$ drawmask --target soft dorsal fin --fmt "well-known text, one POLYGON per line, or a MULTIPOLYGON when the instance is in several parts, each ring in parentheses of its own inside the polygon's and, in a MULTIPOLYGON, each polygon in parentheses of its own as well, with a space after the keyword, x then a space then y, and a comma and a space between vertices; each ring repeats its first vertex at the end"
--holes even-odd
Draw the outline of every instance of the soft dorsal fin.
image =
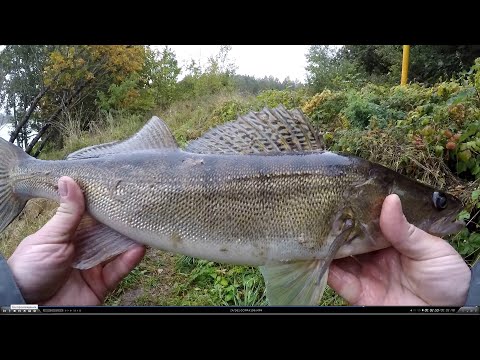
POLYGON ((199 138, 191 142, 185 150, 193 153, 247 154, 271 152, 290 152, 324 150, 323 136, 315 131, 300 109, 288 111, 282 104, 275 109, 265 108, 259 112, 251 112, 244 116, 240 116, 234 121, 215 127, 199 138))
POLYGON ((138 132, 129 138, 123 141, 119 141, 96 145, 84 148, 70 154, 65 158, 68 160, 91 158, 95 158, 125 152, 130 152, 138 150, 159 149, 178 149, 178 145, 176 142, 167 126, 160 118, 153 116, 138 132))

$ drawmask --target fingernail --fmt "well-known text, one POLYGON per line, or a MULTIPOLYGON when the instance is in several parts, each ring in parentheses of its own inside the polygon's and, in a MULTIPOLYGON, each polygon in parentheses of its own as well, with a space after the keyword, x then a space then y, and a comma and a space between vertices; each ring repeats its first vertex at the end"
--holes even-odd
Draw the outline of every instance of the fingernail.
POLYGON ((58 189, 60 196, 65 197, 68 195, 68 187, 66 181, 62 180, 59 180, 58 187, 58 189))

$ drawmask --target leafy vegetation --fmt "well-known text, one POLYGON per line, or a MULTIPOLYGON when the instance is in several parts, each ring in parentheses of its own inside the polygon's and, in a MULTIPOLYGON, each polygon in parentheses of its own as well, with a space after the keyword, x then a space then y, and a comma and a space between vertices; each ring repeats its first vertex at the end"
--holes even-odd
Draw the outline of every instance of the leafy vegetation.
MULTIPOLYGON (((335 90, 361 87, 369 83, 388 85, 392 86, 398 83, 400 78, 402 61, 402 45, 346 45, 337 50, 327 46, 316 45, 311 47, 307 57, 308 82, 311 88, 318 92, 326 89, 335 90)), ((457 77, 470 70, 476 58, 480 57, 480 46, 476 45, 411 45, 409 72, 409 78, 414 82, 432 85, 438 82, 457 77)))
POLYGON ((460 215, 469 221, 468 228, 451 238, 452 243, 470 264, 476 261, 480 255, 477 219, 480 207, 478 197, 478 179, 480 175, 480 102, 478 82, 479 61, 467 76, 446 82, 441 82, 429 87, 416 84, 401 86, 367 85, 359 89, 342 90, 335 91, 325 90, 315 95, 303 105, 303 110, 317 125, 324 133, 327 146, 330 150, 353 154, 384 165, 427 184, 444 189, 459 196, 466 203, 466 210, 460 215))

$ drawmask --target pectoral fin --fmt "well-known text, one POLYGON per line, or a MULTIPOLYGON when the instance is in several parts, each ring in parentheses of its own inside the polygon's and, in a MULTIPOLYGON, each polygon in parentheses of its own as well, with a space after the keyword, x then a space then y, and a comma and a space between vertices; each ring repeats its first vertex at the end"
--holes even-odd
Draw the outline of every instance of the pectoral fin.
POLYGON ((136 242, 108 227, 98 222, 89 215, 85 215, 77 229, 75 236, 75 258, 73 264, 73 268, 84 269, 89 269, 126 251, 136 245, 136 242))
POLYGON ((260 267, 263 276, 266 284, 267 298, 270 305, 318 305, 325 289, 328 275, 328 265, 325 261, 319 260, 309 261, 296 262, 288 264, 270 265, 260 267))
POLYGON ((266 286, 266 295, 270 305, 294 305, 315 306, 319 304, 324 292, 327 283, 329 266, 340 246, 351 239, 354 234, 355 223, 349 218, 345 218, 340 229, 336 231, 336 234, 330 234, 335 238, 330 243, 330 247, 327 254, 324 259, 319 259, 307 261, 300 261, 282 264, 273 264, 260 267, 266 286))

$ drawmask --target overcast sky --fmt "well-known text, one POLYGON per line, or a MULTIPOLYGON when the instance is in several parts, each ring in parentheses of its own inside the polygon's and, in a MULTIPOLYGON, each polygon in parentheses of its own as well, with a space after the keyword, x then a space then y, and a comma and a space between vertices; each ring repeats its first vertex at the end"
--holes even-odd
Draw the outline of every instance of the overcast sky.
MULTIPOLYGON (((251 75, 260 78, 267 76, 272 76, 277 78, 282 81, 287 77, 293 80, 305 81, 305 72, 306 60, 305 56, 308 50, 309 46, 303 45, 232 45, 232 49, 229 55, 230 59, 234 62, 237 67, 236 74, 247 75, 251 75)), ((204 65, 209 57, 218 53, 220 49, 220 45, 168 45, 175 53, 179 62, 182 66, 189 63, 190 59, 200 60, 204 65)), ((158 46, 158 48, 163 48, 163 46, 158 46)))

